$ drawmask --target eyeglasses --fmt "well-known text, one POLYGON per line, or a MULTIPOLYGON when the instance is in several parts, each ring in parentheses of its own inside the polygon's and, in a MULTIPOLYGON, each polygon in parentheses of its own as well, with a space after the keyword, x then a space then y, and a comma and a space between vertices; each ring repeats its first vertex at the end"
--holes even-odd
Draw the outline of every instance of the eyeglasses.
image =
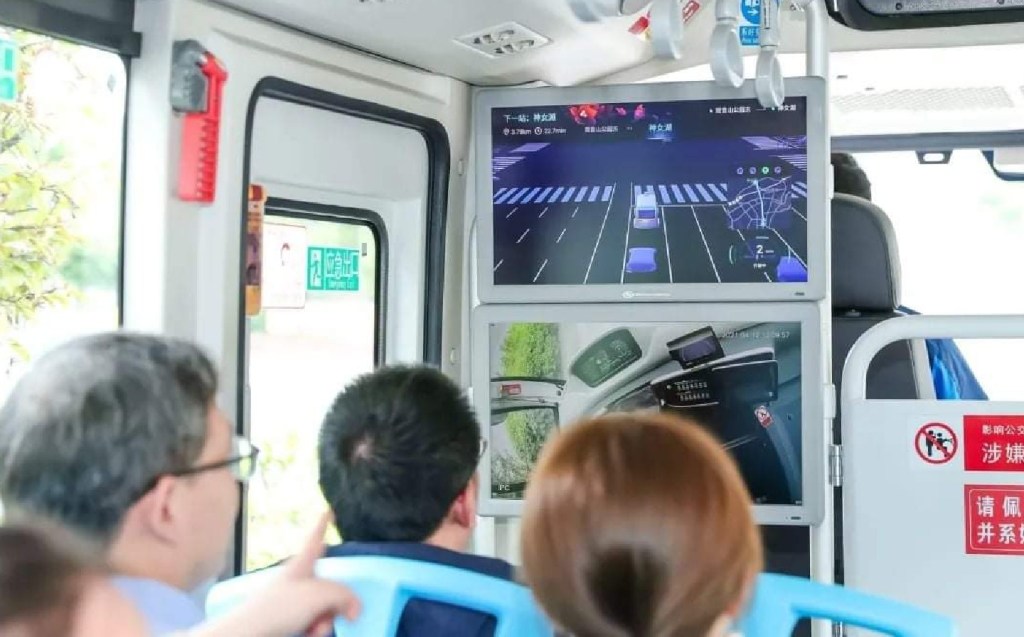
POLYGON ((165 473, 166 475, 181 477, 229 467, 234 478, 241 483, 245 483, 252 477, 256 470, 259 450, 246 439, 240 436, 234 436, 232 440, 232 447, 230 456, 225 460, 165 473))
POLYGON ((182 477, 224 468, 229 468, 234 479, 241 483, 246 483, 256 472, 259 450, 246 439, 240 436, 233 436, 231 446, 231 453, 227 459, 220 461, 162 473, 153 477, 142 490, 137 499, 148 493, 157 485, 161 478, 167 476, 182 477))

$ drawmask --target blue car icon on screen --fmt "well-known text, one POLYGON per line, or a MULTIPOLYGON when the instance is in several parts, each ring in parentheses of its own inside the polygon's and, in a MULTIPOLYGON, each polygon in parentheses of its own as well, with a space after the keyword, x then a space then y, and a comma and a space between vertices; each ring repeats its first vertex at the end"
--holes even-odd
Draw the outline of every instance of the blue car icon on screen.
POLYGON ((797 259, 791 256, 781 257, 776 272, 778 282, 783 282, 804 283, 808 281, 808 272, 801 262, 797 259))
POLYGON ((629 248, 626 266, 626 271, 630 273, 648 273, 657 271, 656 260, 656 249, 648 247, 629 248))

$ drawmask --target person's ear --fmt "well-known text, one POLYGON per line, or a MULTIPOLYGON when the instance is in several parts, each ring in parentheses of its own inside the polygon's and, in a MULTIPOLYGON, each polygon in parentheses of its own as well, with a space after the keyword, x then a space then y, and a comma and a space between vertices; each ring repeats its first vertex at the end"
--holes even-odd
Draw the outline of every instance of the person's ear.
POLYGON ((163 542, 176 543, 182 531, 182 526, 188 524, 181 512, 183 498, 187 497, 180 479, 170 476, 164 476, 159 479, 153 488, 137 501, 130 511, 126 521, 130 523, 140 524, 146 533, 163 542))
POLYGON ((457 497, 453 503, 449 515, 453 522, 465 528, 470 529, 474 528, 476 521, 476 516, 477 510, 476 501, 478 490, 478 477, 474 474, 463 491, 457 497))
POLYGON ((477 522, 478 508, 479 484, 479 474, 476 472, 467 485, 465 490, 466 500, 467 514, 469 518, 469 528, 475 528, 477 522))

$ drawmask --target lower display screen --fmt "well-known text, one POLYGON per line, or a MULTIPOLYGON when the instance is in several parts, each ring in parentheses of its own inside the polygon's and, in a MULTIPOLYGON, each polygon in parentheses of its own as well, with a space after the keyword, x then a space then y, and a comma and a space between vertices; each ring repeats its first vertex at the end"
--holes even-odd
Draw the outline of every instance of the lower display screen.
POLYGON ((513 323, 490 324, 490 423, 489 432, 491 495, 497 499, 520 500, 544 443, 554 432, 578 419, 609 412, 655 410, 670 412, 691 418, 710 430, 735 457, 756 505, 802 505, 802 352, 801 325, 797 322, 745 323, 513 323))

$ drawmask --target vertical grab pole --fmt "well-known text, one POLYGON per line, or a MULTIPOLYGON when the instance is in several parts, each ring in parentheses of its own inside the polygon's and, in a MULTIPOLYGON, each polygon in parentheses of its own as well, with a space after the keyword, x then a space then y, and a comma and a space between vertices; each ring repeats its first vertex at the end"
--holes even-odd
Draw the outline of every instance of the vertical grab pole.
POLYGON ((806 49, 806 75, 827 79, 829 70, 828 60, 829 52, 827 44, 828 16, 822 0, 794 0, 794 4, 805 11, 807 16, 806 49))

